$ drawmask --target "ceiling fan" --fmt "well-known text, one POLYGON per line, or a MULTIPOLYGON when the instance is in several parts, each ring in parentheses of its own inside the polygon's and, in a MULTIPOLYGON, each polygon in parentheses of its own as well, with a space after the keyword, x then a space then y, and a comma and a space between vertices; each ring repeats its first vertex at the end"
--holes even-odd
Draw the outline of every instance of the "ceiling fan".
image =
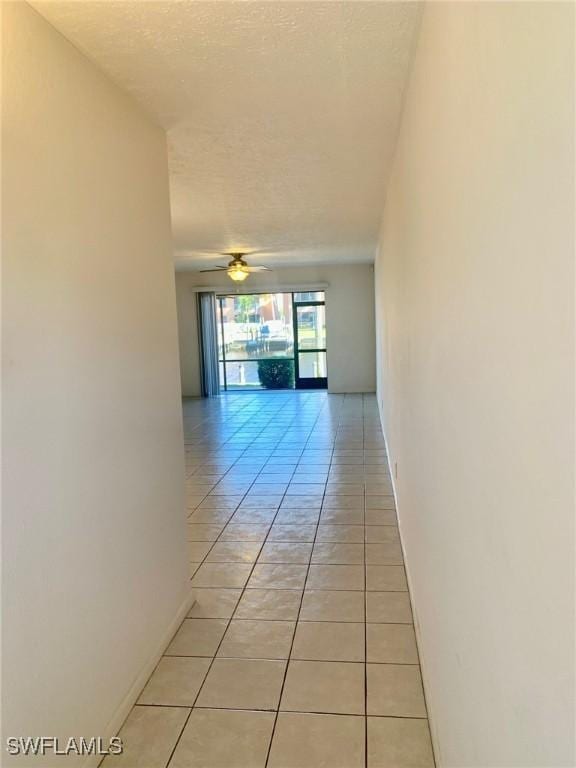
POLYGON ((232 280, 236 282, 243 282, 251 273, 265 271, 272 271, 267 266, 249 266, 243 257, 248 254, 241 252, 227 252, 220 255, 233 257, 227 266, 220 266, 210 269, 199 270, 202 272, 220 272, 225 271, 232 280))

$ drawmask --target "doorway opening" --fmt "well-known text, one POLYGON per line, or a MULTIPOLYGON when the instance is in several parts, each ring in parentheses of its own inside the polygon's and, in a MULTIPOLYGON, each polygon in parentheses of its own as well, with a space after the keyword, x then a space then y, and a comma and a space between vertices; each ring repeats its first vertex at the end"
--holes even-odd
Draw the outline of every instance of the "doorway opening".
POLYGON ((304 292, 253 293, 217 296, 218 353, 220 386, 223 390, 306 389, 327 388, 325 297, 324 291, 304 292))

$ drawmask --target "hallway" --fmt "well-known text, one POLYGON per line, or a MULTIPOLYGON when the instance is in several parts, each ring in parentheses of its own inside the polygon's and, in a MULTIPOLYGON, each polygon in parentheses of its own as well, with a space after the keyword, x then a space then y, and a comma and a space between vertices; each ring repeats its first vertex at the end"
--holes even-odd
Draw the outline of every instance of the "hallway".
POLYGON ((576 765, 576 486, 575 101, 576 2, 239 1, 9 0, 0 4, 2 51, 2 304, 3 308, 1 582, 2 656, 0 763, 7 768, 556 768, 576 765))
POLYGON ((434 766, 391 485, 375 396, 291 392, 285 393, 230 394, 214 400, 186 400, 184 408, 188 501, 188 537, 196 603, 174 638, 122 730, 126 754, 103 761, 105 766, 236 768, 357 768, 410 768, 434 766))

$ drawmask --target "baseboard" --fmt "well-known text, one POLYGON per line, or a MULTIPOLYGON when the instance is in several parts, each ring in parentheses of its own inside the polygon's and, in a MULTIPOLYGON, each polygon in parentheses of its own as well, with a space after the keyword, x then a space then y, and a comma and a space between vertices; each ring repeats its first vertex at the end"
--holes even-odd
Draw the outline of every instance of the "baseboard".
POLYGON ((396 509, 400 539, 409 593, 409 597, 414 621, 414 628, 420 664, 424 694, 433 749, 436 767, 440 767, 440 751, 437 734, 434 725, 434 719, 431 709, 427 673, 428 665, 424 658, 422 647, 420 625, 418 614, 413 598, 414 593, 412 579, 404 545, 404 539, 402 533, 402 527, 397 495, 396 480, 390 462, 390 453, 380 401, 378 403, 378 409, 381 427, 385 443, 389 473, 391 480, 396 509))
MULTIPOLYGON (((130 712, 137 701, 145 685, 185 617, 190 611, 195 602, 192 590, 184 599, 178 609, 173 619, 167 628, 155 651, 144 665, 102 733, 103 743, 107 743, 110 738, 117 735, 130 712)), ((102 756, 90 755, 84 764, 84 768, 97 768, 102 760, 102 756)))

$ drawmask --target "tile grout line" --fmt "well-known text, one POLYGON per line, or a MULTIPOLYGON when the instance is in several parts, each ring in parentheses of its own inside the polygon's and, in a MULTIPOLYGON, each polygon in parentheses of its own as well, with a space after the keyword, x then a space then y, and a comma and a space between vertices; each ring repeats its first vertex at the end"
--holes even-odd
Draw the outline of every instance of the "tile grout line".
MULTIPOLYGON (((305 576, 304 582, 293 633, 281 687, 279 694, 278 703, 265 761, 264 768, 268 768, 273 742, 279 717, 283 694, 293 650, 294 643, 299 621, 311 565, 312 556, 315 544, 322 511, 323 502, 326 494, 326 483, 324 489, 317 522, 315 528, 314 538, 305 576)), ((307 446, 313 433, 324 406, 320 411, 311 429, 303 450, 302 455, 304 454, 307 446)), ((333 446, 331 452, 331 459, 329 464, 328 477, 332 461, 333 451, 333 446)))
MULTIPOLYGON (((236 608, 235 608, 227 622, 226 626, 209 664, 201 684, 194 698, 194 701, 173 748, 166 763, 166 768, 169 768, 170 764, 186 728, 212 668, 218 652, 230 625, 232 621, 236 608)), ((253 563, 239 598, 237 605, 238 605, 246 589, 246 586, 256 566, 257 560, 266 540, 265 538, 261 544, 257 557, 253 563)), ((244 499, 245 499, 254 483, 253 482, 242 498, 238 506, 232 515, 230 519, 232 518, 244 499)), ((228 526, 227 522, 223 530, 228 526)), ((278 512, 278 509, 274 518, 274 520, 278 512)), ((238 462, 234 462, 233 466, 238 462)), ((195 573, 199 570, 198 568, 195 573)))
MULTIPOLYGON (((209 707, 193 707, 197 710, 211 710, 241 712, 261 712, 273 714, 277 711, 275 709, 254 707, 247 709, 236 707, 211 706, 209 707)), ((281 710, 293 714, 309 714, 324 715, 338 717, 343 717, 364 718, 364 715, 356 713, 336 712, 327 712, 324 710, 294 710, 281 710)), ((426 715, 419 716, 415 715, 406 716, 400 715, 387 714, 385 715, 371 715, 370 718, 392 719, 400 721, 408 720, 427 721, 428 719, 426 715)), ((152 709, 156 708, 173 709, 190 709, 189 705, 146 704, 145 704, 138 704, 134 707, 139 707, 152 709)))
MULTIPOLYGON (((225 637, 242 599, 248 587, 247 586, 255 568, 263 548, 268 540, 269 533, 280 511, 283 502, 287 494, 290 481, 289 481, 276 510, 269 527, 268 526, 268 531, 259 549, 258 554, 253 564, 235 607, 229 619, 225 630, 222 636, 203 681, 195 698, 193 708, 196 704, 215 660, 219 649, 225 637)), ((181 734, 168 762, 168 766, 180 739, 182 734, 181 734)), ((275 722, 273 728, 270 738, 269 749, 271 745, 274 732, 275 722)), ((299 455, 299 460, 296 465, 300 462, 303 452, 302 450, 299 455)), ((285 676, 288 665, 288 658, 286 661, 286 667, 284 673, 285 676)), ((281 438, 276 444, 276 449, 282 441, 281 438)), ((291 425, 296 419, 296 414, 291 421, 291 425)), ((291 478, 293 477, 295 470, 291 473, 291 478)), ((193 710, 191 710, 189 718, 191 714, 193 710)), ((246 496, 249 495, 247 491, 246 496)), ((270 423, 271 419, 267 422, 270 423)), ((264 431, 265 427, 261 430, 264 431)), ((277 714, 275 720, 277 719, 277 714)), ((254 483, 250 486, 254 485, 254 483)))

